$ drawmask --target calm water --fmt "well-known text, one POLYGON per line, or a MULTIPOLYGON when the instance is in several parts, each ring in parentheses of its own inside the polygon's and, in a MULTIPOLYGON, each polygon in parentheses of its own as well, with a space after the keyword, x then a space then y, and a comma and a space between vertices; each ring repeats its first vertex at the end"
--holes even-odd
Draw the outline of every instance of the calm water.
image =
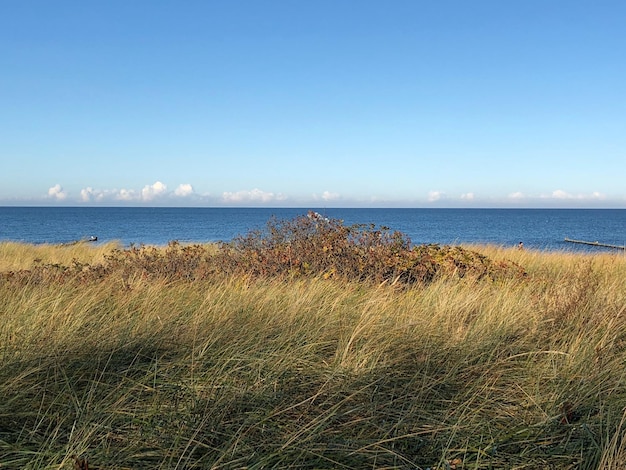
MULTIPOLYGON (((99 242, 117 240, 125 244, 164 244, 172 240, 187 242, 228 241, 253 229, 263 228, 272 216, 283 219, 305 214, 308 209, 283 208, 277 209, 257 208, 186 208, 0 207, 0 239, 36 243, 65 243, 97 235, 99 242)), ((409 236, 413 243, 489 243, 508 246, 523 241, 526 247, 541 250, 601 250, 600 248, 564 243, 564 237, 624 246, 626 242, 626 209, 591 210, 581 209, 316 209, 327 217, 342 219, 347 224, 359 223, 383 225, 402 232, 409 236)))

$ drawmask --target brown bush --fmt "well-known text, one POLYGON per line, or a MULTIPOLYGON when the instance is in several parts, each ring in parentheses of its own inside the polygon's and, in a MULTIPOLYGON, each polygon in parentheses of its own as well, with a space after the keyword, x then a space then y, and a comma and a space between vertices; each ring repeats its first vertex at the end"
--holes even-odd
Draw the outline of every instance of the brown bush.
POLYGON ((409 284, 430 282, 443 275, 492 280, 524 275, 524 271, 519 265, 506 261, 495 262, 480 253, 455 246, 423 245, 412 247, 409 238, 402 233, 373 225, 344 225, 341 220, 327 219, 313 213, 290 220, 271 219, 264 230, 257 230, 218 246, 196 245, 184 246, 173 240, 164 248, 140 246, 114 250, 102 263, 91 264, 74 261, 71 266, 53 265, 35 265, 32 269, 6 273, 2 277, 9 281, 31 284, 68 281, 91 282, 118 274, 126 284, 131 279, 156 279, 192 281, 205 279, 218 275, 243 275, 251 277, 298 277, 307 276, 362 281, 409 284))
POLYGON ((410 239, 402 233, 373 225, 358 225, 346 226, 339 220, 327 219, 309 212, 309 215, 285 221, 273 219, 268 222, 266 230, 255 231, 221 246, 217 258, 221 270, 234 274, 245 274, 253 276, 297 276, 310 275, 363 281, 415 283, 432 281, 440 275, 453 274, 464 277, 469 275, 476 278, 497 278, 523 275, 523 269, 514 263, 503 261, 497 263, 476 252, 457 247, 430 245, 411 246, 410 239))

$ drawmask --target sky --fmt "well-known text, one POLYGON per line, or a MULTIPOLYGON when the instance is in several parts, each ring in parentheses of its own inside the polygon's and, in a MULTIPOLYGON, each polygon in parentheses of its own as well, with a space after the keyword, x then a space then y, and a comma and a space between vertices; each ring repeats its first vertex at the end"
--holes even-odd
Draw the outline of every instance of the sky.
POLYGON ((118 0, 96 1, 0 0, 0 205, 276 207, 626 207, 626 5, 625 1, 529 0, 357 0, 185 0, 118 0))

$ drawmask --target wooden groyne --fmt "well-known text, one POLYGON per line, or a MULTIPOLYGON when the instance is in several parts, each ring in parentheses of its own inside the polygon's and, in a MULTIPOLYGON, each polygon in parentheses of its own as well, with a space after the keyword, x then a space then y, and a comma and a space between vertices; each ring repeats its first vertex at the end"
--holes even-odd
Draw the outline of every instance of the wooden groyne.
POLYGON ((566 237, 565 237, 564 241, 567 242, 588 245, 615 249, 626 250, 626 246, 615 245, 609 244, 601 243, 597 241, 593 242, 589 241, 577 240, 570 239, 566 237))

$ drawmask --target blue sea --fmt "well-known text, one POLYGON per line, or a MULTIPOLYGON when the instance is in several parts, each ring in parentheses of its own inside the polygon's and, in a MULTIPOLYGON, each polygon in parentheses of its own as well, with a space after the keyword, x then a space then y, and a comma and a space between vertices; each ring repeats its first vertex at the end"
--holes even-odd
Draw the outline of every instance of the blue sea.
MULTIPOLYGON (((99 242, 118 241, 125 246, 136 245, 164 245, 174 240, 184 243, 227 241, 256 229, 263 229, 270 218, 287 219, 306 214, 309 208, 161 208, 114 207, 0 207, 0 241, 14 241, 56 244, 97 237, 99 242)), ((621 246, 626 245, 626 209, 448 209, 312 208, 326 217, 343 220, 345 224, 373 224, 404 232, 414 244, 428 243, 449 244, 474 243, 514 246, 522 240, 528 249, 546 250, 599 251, 603 248, 567 243, 564 238, 592 241, 621 246)))

